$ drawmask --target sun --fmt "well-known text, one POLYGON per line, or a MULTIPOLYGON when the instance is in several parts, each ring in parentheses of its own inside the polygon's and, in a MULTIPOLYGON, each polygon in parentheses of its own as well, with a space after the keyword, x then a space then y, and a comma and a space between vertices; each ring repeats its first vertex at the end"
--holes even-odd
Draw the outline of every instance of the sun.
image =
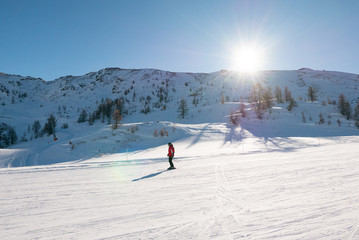
POLYGON ((252 73, 257 71, 262 70, 264 61, 264 49, 254 44, 241 44, 240 46, 233 49, 232 52, 232 66, 231 68, 236 71, 252 73))

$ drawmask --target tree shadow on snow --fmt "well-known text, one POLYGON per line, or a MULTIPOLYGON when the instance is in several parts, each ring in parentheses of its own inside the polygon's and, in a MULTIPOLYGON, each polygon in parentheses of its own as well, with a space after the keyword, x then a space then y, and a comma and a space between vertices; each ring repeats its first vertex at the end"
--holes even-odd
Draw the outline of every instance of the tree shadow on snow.
POLYGON ((190 143, 189 147, 199 142, 201 138, 208 129, 211 124, 209 123, 205 125, 198 134, 195 135, 195 137, 191 143, 190 143))
POLYGON ((260 139, 260 142, 272 149, 266 149, 272 151, 292 151, 305 146, 316 146, 316 142, 309 142, 304 139, 299 139, 309 137, 313 138, 322 137, 330 138, 340 136, 355 136, 358 134, 351 128, 328 126, 324 125, 320 126, 313 124, 306 124, 294 122, 293 123, 289 123, 277 121, 268 121, 265 119, 261 120, 257 119, 243 119, 239 125, 235 126, 231 124, 227 123, 227 130, 223 144, 230 143, 241 143, 247 138, 255 138, 260 139))
POLYGON ((151 178, 157 176, 162 173, 167 171, 168 170, 163 170, 161 171, 147 175, 140 178, 134 179, 132 180, 133 182, 146 179, 151 178))
POLYGON ((228 124, 227 123, 227 128, 230 130, 226 133, 225 138, 225 143, 228 142, 233 143, 231 142, 235 142, 242 141, 244 137, 244 129, 240 127, 236 126, 231 126, 228 124), (237 131, 239 128, 239 132, 237 131))
POLYGON ((343 127, 338 127, 333 124, 329 126, 330 125, 325 125, 309 124, 311 123, 305 124, 301 122, 293 122, 269 121, 265 119, 261 120, 257 119, 245 119, 240 123, 239 127, 249 132, 256 137, 263 138, 266 142, 272 139, 280 138, 301 137, 327 137, 350 136, 356 136, 357 132, 353 128, 342 126, 343 127))

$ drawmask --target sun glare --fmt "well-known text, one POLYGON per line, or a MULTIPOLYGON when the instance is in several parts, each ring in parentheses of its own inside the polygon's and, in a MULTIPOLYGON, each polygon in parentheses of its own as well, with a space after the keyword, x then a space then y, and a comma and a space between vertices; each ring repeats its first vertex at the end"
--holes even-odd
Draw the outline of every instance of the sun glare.
POLYGON ((257 46, 250 44, 242 44, 241 46, 233 50, 232 63, 232 69, 236 71, 243 72, 247 72, 252 73, 257 71, 262 70, 264 59, 264 53, 263 49, 257 46))

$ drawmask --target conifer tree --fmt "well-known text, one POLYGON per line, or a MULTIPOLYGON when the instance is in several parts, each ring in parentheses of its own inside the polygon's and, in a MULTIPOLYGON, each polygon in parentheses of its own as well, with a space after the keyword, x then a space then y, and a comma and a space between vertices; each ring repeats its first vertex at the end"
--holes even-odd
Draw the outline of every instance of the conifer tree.
POLYGON ((345 115, 345 104, 346 100, 344 95, 342 92, 339 96, 338 104, 338 108, 341 114, 344 115, 345 115))
POLYGON ((41 130, 41 125, 40 121, 36 120, 36 122, 35 120, 32 126, 32 130, 35 138, 38 138, 40 136, 41 130))
POLYGON ((310 102, 313 102, 317 100, 317 96, 316 93, 317 95, 317 90, 311 86, 309 86, 308 89, 308 98, 310 102))
POLYGON ((325 121, 324 117, 322 113, 319 114, 319 119, 318 124, 320 125, 325 123, 325 121))
POLYGON ((354 110, 353 119, 357 122, 359 122, 359 99, 357 103, 357 104, 354 110))
POLYGON ((105 112, 105 114, 108 120, 108 124, 110 124, 111 120, 112 111, 113 103, 111 99, 106 99, 105 112))
POLYGON ((86 111, 86 110, 83 109, 77 121, 78 123, 82 123, 86 121, 87 121, 88 115, 86 111))
POLYGON ((13 127, 10 126, 4 123, 1 123, 0 126, 0 148, 5 148, 11 145, 16 143, 18 139, 17 135, 13 127))
POLYGON ((339 110, 342 115, 346 116, 347 120, 349 120, 350 119, 352 114, 352 110, 349 102, 348 101, 347 102, 343 93, 342 92, 339 96, 338 107, 339 110))
POLYGON ((49 136, 55 133, 56 124, 56 120, 53 114, 51 114, 44 126, 43 131, 42 129, 42 134, 47 134, 49 136))
POLYGON ((9 131, 10 143, 11 145, 16 143, 18 139, 15 129, 13 127, 9 127, 9 131))
POLYGON ((90 126, 94 124, 95 118, 94 114, 90 114, 89 117, 88 122, 90 126))
POLYGON ((177 110, 178 114, 179 114, 178 117, 184 119, 185 117, 186 115, 187 117, 188 111, 188 106, 186 101, 183 97, 180 102, 179 106, 177 110))

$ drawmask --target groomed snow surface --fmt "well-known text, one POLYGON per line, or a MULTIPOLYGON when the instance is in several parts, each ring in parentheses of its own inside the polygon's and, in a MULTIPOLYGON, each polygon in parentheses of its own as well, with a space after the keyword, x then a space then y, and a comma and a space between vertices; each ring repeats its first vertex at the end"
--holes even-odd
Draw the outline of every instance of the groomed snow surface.
POLYGON ((0 239, 273 239, 359 239, 359 147, 359 138, 354 136, 310 137, 281 137, 265 138, 253 135, 239 126, 229 126, 225 124, 194 124, 186 128, 197 133, 174 142, 176 153, 175 163, 176 170, 167 171, 167 145, 127 153, 103 155, 96 158, 49 165, 0 169, 0 180, 2 184, 0 191, 0 239), (215 131, 224 133, 222 137, 215 131))

